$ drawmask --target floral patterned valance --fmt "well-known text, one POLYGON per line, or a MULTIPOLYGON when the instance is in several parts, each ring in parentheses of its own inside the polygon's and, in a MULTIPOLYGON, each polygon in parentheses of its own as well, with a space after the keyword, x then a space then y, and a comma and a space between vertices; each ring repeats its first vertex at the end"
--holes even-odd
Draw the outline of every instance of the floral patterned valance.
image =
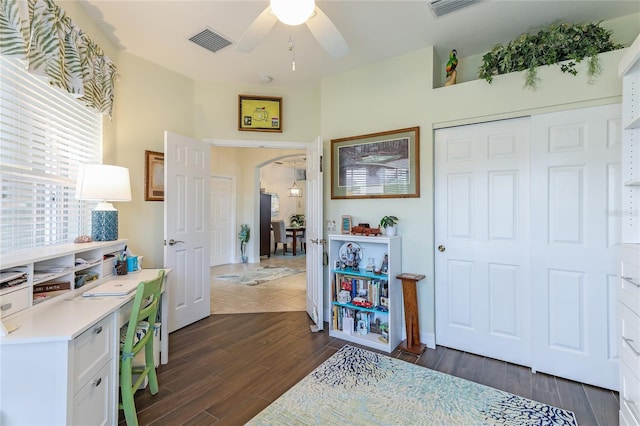
POLYGON ((63 88, 77 97, 88 106, 111 116, 113 104, 114 85, 117 74, 115 65, 103 52, 52 0, 0 0, 0 54, 16 56, 26 61, 29 71, 47 76, 50 84, 63 88))

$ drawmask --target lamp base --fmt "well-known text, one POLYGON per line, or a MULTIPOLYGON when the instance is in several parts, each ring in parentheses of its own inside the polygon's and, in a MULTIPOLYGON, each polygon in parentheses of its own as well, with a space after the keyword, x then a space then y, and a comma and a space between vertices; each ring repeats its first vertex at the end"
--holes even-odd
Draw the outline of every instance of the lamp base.
POLYGON ((113 241, 118 239, 118 210, 92 210, 92 227, 91 225, 92 232, 91 236, 94 241, 113 241))

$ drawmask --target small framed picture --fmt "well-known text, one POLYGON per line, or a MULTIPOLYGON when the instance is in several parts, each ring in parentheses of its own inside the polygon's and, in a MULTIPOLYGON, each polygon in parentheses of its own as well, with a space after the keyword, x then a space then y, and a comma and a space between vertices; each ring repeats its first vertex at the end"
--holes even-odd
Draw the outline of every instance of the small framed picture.
POLYGON ((271 97, 247 95, 239 95, 238 110, 238 130, 243 131, 274 132, 282 132, 282 97, 271 97))
POLYGON ((352 223, 352 217, 349 215, 343 215, 342 218, 341 234, 349 234, 351 233, 352 223))
POLYGON ((164 153, 145 150, 145 190, 144 197, 145 201, 164 201, 164 153))

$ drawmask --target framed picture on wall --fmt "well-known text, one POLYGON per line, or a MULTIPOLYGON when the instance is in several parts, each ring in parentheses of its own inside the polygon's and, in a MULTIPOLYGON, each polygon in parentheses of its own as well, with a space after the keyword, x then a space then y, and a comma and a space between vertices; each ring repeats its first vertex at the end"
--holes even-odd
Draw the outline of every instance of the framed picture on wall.
POLYGON ((238 130, 243 131, 276 132, 282 132, 282 97, 272 97, 245 95, 239 95, 238 130))
POLYGON ((420 197, 419 148, 419 127, 408 128, 331 140, 331 199, 402 198, 420 197))
POLYGON ((144 197, 145 201, 164 201, 164 153, 151 151, 145 151, 145 188, 144 197))

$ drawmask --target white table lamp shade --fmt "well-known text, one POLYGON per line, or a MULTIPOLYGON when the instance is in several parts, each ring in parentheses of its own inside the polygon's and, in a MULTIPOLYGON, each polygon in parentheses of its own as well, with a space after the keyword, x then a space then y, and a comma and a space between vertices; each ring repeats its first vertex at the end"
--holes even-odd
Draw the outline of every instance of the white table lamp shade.
POLYGON ((100 202, 92 212, 92 238, 97 241, 110 241, 118 239, 118 211, 109 201, 131 201, 129 170, 123 167, 110 165, 95 164, 93 165, 81 165, 79 169, 76 190, 76 198, 83 200, 96 200, 100 202))
POLYGON ((114 201, 131 201, 131 195, 129 170, 123 167, 110 165, 95 164, 93 165, 81 165, 78 174, 78 178, 76 188, 76 198, 83 200, 114 201))

